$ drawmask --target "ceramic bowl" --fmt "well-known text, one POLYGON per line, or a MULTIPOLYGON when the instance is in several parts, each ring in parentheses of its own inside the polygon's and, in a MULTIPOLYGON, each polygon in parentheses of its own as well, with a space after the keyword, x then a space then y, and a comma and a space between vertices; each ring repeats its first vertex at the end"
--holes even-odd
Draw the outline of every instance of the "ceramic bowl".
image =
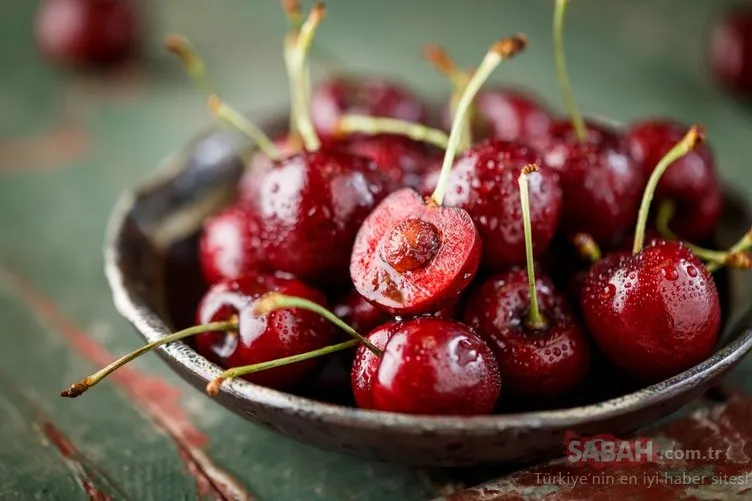
MULTIPOLYGON (((342 453, 391 462, 425 466, 462 466, 535 460, 561 452, 566 432, 584 435, 607 433, 623 437, 668 415, 705 392, 744 357, 752 346, 752 319, 746 314, 752 287, 747 273, 734 272, 720 275, 718 282, 724 303, 725 329, 714 354, 702 363, 666 381, 645 387, 628 384, 609 394, 590 389, 584 391, 585 401, 566 404, 557 410, 525 411, 479 417, 431 417, 362 410, 347 405, 347 377, 329 370, 308 393, 293 394, 272 390, 240 379, 227 382, 215 401, 252 422, 307 444, 342 453)), ((195 239, 204 219, 230 201, 243 168, 238 152, 245 146, 230 132, 212 131, 168 158, 156 175, 123 194, 112 215, 106 243, 106 272, 117 309, 148 342, 161 338, 175 328, 192 324, 195 306, 203 287, 198 270, 195 239)), ((181 342, 159 348, 158 352, 179 375, 202 392, 207 382, 220 374, 221 369, 193 350, 189 345, 181 342)), ((748 203, 727 191, 723 219, 717 230, 716 243, 724 248, 749 228, 752 217, 748 203)))

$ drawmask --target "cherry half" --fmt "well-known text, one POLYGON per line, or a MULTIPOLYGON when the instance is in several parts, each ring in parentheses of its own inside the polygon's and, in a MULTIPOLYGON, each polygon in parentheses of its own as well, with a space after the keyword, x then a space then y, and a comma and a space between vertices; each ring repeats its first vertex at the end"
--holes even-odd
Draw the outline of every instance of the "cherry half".
POLYGON ((658 241, 643 249, 643 244, 650 202, 663 172, 677 159, 698 147, 703 142, 703 131, 697 127, 692 127, 684 138, 663 158, 650 177, 640 209, 632 256, 614 260, 611 266, 593 267, 586 280, 581 294, 582 312, 589 330, 604 353, 615 365, 634 378, 649 382, 660 381, 690 368, 710 355, 717 339, 720 325, 720 309, 718 293, 712 277, 698 257, 682 243, 658 241))
POLYGON ((434 318, 418 318, 406 321, 384 324, 368 334, 367 339, 384 352, 380 357, 362 345, 357 348, 351 374, 353 392, 358 406, 365 409, 427 415, 474 415, 491 413, 499 396, 501 385, 498 368, 490 348, 483 340, 468 327, 460 323, 434 318))
POLYGON ((519 52, 524 47, 525 39, 519 36, 498 41, 489 51, 467 87, 459 104, 457 118, 450 134, 439 181, 433 195, 425 202, 415 190, 403 189, 392 193, 367 217, 357 235, 352 252, 350 275, 357 291, 371 302, 395 315, 415 315, 438 310, 455 300, 471 281, 479 265, 481 250, 480 237, 471 217, 465 210, 452 207, 442 207, 447 181, 462 133, 462 119, 481 85, 502 60, 519 52))
POLYGON ((497 361, 506 392, 521 397, 554 398, 572 392, 584 379, 589 369, 590 351, 588 341, 578 322, 566 303, 564 296, 555 290, 552 282, 545 276, 535 277, 530 216, 529 212, 527 177, 536 169, 534 164, 523 170, 519 177, 520 196, 522 201, 527 253, 527 270, 516 268, 490 277, 475 290, 469 299, 463 316, 464 320, 490 344, 497 361))

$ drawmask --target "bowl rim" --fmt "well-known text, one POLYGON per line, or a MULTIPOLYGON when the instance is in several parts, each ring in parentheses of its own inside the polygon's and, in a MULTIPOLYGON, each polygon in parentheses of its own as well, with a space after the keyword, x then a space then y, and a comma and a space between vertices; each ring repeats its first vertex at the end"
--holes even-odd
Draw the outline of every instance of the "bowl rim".
MULTIPOLYGON (((485 434, 489 432, 512 428, 540 429, 546 427, 564 427, 582 424, 583 420, 595 423, 638 411, 670 399, 673 395, 690 391, 714 376, 721 374, 746 355, 752 348, 752 326, 746 313, 730 328, 740 333, 734 339, 703 361, 675 376, 630 393, 599 402, 570 408, 503 414, 464 416, 413 415, 363 409, 324 402, 261 386, 239 378, 227 381, 222 385, 221 392, 243 400, 270 407, 280 411, 297 412, 302 409, 330 422, 369 427, 387 427, 394 430, 413 430, 417 428, 442 433, 458 432, 485 434)), ((127 279, 119 265, 121 236, 127 219, 140 195, 166 185, 187 167, 187 153, 212 133, 205 133, 165 157, 156 170, 132 187, 121 192, 108 221, 104 245, 104 268, 116 310, 132 325, 148 343, 157 340, 171 333, 169 326, 136 294, 126 286, 127 279)), ((220 375, 222 369, 182 342, 159 346, 155 351, 185 368, 196 379, 207 382, 220 375)))

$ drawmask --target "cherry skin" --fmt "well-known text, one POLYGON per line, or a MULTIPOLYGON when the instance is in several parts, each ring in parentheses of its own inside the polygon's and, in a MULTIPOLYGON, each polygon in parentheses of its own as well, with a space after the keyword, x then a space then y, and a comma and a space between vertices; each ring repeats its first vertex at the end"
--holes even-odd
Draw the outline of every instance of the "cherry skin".
MULTIPOLYGON (((262 316, 255 315, 254 310, 257 300, 267 293, 272 291, 308 299, 324 306, 326 302, 323 294, 299 281, 274 275, 256 273, 247 275, 236 280, 217 283, 209 289, 198 306, 196 322, 200 324, 230 319, 234 315, 238 316, 239 327, 237 332, 215 332, 199 334, 195 339, 197 351, 210 360, 225 368, 248 365, 273 360, 314 350, 333 344, 336 335, 331 324, 317 314, 297 308, 276 310, 262 316)), ((244 376, 251 382, 276 389, 287 389, 302 383, 312 376, 321 365, 321 361, 315 359, 244 376)))
POLYGON ((565 234, 588 233, 601 245, 606 246, 616 244, 633 225, 644 186, 645 180, 641 170, 635 166, 627 153, 624 140, 619 134, 603 125, 587 123, 588 140, 579 142, 570 121, 556 122, 550 130, 550 138, 538 145, 542 147, 544 163, 559 173, 563 199, 561 226, 565 234))
POLYGON ((420 318, 401 322, 394 322, 380 326, 368 335, 368 340, 384 351, 380 358, 362 345, 358 347, 351 373, 352 388, 358 406, 365 409, 425 415, 478 415, 491 413, 499 396, 501 385, 498 368, 488 345, 468 327, 460 323, 434 318, 420 318))
POLYGON ((338 317, 358 332, 369 332, 379 325, 387 322, 391 319, 389 315, 369 302, 354 290, 352 290, 346 295, 340 298, 335 305, 333 311, 338 317))
MULTIPOLYGON (((670 200, 675 204, 675 214, 669 223, 669 228, 681 238, 690 241, 700 241, 710 236, 715 228, 721 214, 723 198, 721 188, 717 178, 715 164, 712 152, 705 144, 672 163, 659 182, 655 195, 655 201, 670 200)), ((687 128, 670 120, 662 119, 651 119, 634 124, 628 131, 627 138, 630 154, 647 179, 663 156, 687 133, 687 128)))
POLYGON ((252 211, 242 204, 235 204, 208 219, 204 224, 199 244, 199 261, 204 279, 210 284, 226 280, 236 279, 240 277, 263 267, 263 258, 260 252, 259 225, 258 216, 252 211))
POLYGON ((386 194, 386 179, 372 161, 333 148, 323 147, 313 152, 305 151, 274 162, 270 169, 260 174, 255 183, 249 183, 247 199, 260 218, 260 250, 269 268, 290 273, 303 280, 322 285, 334 286, 338 279, 345 279, 353 243, 357 232, 367 215, 386 194))
POLYGON ((520 90, 503 88, 483 89, 476 98, 474 107, 476 119, 489 130, 491 136, 502 140, 526 142, 534 141, 547 136, 553 121, 553 114, 534 97, 520 90))
POLYGON ((752 9, 740 7, 730 11, 719 20, 714 27, 711 36, 709 57, 711 69, 720 84, 733 92, 749 95, 752 91, 752 9))
POLYGON ((454 302, 471 281, 479 266, 481 254, 480 236, 468 213, 464 210, 427 203, 415 190, 405 188, 391 194, 367 217, 358 233, 352 251, 350 275, 357 291, 368 300, 394 315, 406 316, 434 312, 454 302))
POLYGON ((334 78, 319 84, 314 90, 311 97, 311 118, 318 134, 323 138, 334 136, 340 118, 346 114, 358 114, 371 116, 395 118, 413 122, 425 122, 427 114, 423 103, 408 90, 392 82, 371 78, 362 78, 357 80, 345 78, 334 78))
POLYGON ((538 398, 555 398, 572 392, 584 379, 588 371, 590 356, 590 350, 586 336, 560 293, 556 291, 550 279, 539 274, 536 279, 536 287, 540 310, 548 324, 545 329, 539 330, 527 328, 525 319, 530 307, 530 296, 526 269, 515 268, 509 271, 490 277, 479 286, 470 297, 463 316, 465 322, 487 341, 494 352, 506 391, 515 396, 538 398))
POLYGON ((73 66, 96 65, 118 62, 134 54, 139 44, 141 25, 136 1, 131 0, 43 0, 37 10, 35 22, 35 35, 38 46, 45 55, 60 63, 73 66))
MULTIPOLYGON (((523 167, 534 163, 541 166, 539 171, 530 176, 530 203, 533 243, 536 251, 543 253, 553 238, 557 228, 562 205, 562 194, 556 172, 542 165, 541 157, 534 149, 520 144, 490 138, 465 151, 455 162, 446 189, 445 202, 447 206, 462 208, 470 214, 481 236, 483 244, 482 266, 494 272, 525 262, 525 247, 519 191, 517 180, 523 167)), ((429 183, 437 181, 437 173, 430 173, 423 183, 423 189, 431 188, 429 183)))
POLYGON ((659 241, 636 254, 616 261, 611 267, 595 267, 587 276, 581 296, 583 316, 589 330, 604 353, 615 365, 634 378, 648 382, 656 382, 675 375, 702 361, 711 354, 719 333, 720 313, 719 297, 712 277, 698 258, 682 243, 659 241))

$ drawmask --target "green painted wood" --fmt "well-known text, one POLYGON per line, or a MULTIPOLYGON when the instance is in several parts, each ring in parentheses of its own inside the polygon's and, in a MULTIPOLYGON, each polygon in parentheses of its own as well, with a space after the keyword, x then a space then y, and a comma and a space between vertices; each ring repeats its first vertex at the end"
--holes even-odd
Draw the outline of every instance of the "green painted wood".
MULTIPOLYGON (((104 75, 72 72, 51 67, 37 56, 29 32, 35 2, 9 2, 0 21, 0 183, 0 269, 12 271, 11 278, 0 273, 0 303, 7 345, 0 353, 0 369, 46 414, 54 416, 61 430, 133 499, 176 499, 197 497, 195 481, 182 458, 180 446, 118 384, 106 383, 75 403, 56 399, 55 391, 95 368, 91 361, 70 347, 70 339, 19 292, 18 277, 40 297, 52 300, 58 313, 112 355, 136 348, 138 339, 113 310, 102 272, 101 243, 109 211, 119 191, 152 171, 160 160, 211 122, 203 104, 172 59, 162 54, 158 44, 163 35, 179 30, 191 38, 202 53, 226 99, 242 109, 268 111, 286 105, 284 73, 280 52, 284 21, 273 0, 163 0, 145 3, 152 22, 149 56, 143 64, 104 75), (41 369, 22 379, 20 371, 31 366, 41 369)), ((701 64, 706 23, 732 1, 633 0, 629 2, 581 0, 571 3, 566 45, 576 95, 585 110, 624 121, 647 115, 663 114, 705 124, 724 177, 751 194, 752 176, 746 160, 752 156, 750 108, 716 91, 701 64)), ((554 78, 549 32, 552 0, 498 0, 410 2, 353 2, 330 0, 320 42, 339 54, 352 70, 399 76, 436 100, 445 97, 448 87, 419 57, 421 46, 438 40, 463 64, 475 65, 492 39, 521 30, 530 35, 529 53, 501 67, 494 81, 526 84, 558 106, 560 102, 554 78)), ((301 499, 424 499, 437 494, 422 472, 324 453, 262 431, 225 411, 179 381, 156 357, 146 357, 135 365, 144 374, 158 376, 178 392, 180 409, 208 441, 191 453, 203 454, 258 499, 290 500, 301 499)), ((36 467, 62 472, 48 492, 61 496, 77 487, 60 462, 36 463, 37 452, 49 450, 16 420, 10 433, 19 437, 12 450, 23 459, 0 463, 0 484, 13 485, 32 496, 36 467)), ((751 362, 732 375, 734 383, 752 388, 751 362)), ((22 404, 3 389, 0 406, 10 412, 22 404)))

